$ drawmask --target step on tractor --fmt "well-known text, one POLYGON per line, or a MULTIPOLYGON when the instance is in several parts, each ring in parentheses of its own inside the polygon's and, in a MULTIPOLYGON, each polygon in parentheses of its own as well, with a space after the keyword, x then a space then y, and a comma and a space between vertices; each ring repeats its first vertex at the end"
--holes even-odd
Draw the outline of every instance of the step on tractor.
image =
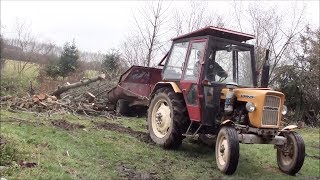
POLYGON ((215 158, 218 169, 229 175, 235 173, 239 159, 239 143, 246 144, 273 144, 276 151, 277 163, 281 171, 290 175, 296 174, 301 168, 304 162, 305 150, 304 139, 296 132, 292 130, 298 126, 292 125, 282 127, 282 116, 286 114, 285 97, 283 93, 267 88, 267 82, 269 74, 268 57, 268 49, 266 53, 266 58, 261 77, 261 86, 257 86, 257 75, 254 50, 254 46, 245 42, 254 39, 253 35, 210 26, 172 39, 171 49, 158 65, 163 66, 159 82, 154 83, 148 96, 148 113, 147 117, 148 129, 151 139, 157 144, 167 149, 174 149, 179 147, 186 136, 194 136, 215 139, 215 158))

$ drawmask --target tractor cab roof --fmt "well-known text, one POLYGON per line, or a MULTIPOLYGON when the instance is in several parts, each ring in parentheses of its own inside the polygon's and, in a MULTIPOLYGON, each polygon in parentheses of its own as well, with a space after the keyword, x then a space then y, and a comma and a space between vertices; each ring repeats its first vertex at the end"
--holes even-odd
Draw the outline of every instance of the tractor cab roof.
POLYGON ((180 40, 183 39, 196 37, 201 36, 206 36, 208 35, 226 39, 228 39, 240 42, 256 38, 252 35, 227 29, 210 26, 207 26, 207 27, 191 32, 177 37, 172 39, 174 41, 180 40))
MULTIPOLYGON (((190 38, 194 38, 202 36, 212 36, 220 38, 241 42, 253 39, 256 37, 253 35, 244 33, 217 27, 212 26, 208 26, 206 27, 189 33, 173 38, 172 41, 174 42, 180 40, 188 39, 190 38)), ((169 53, 168 51, 166 54, 158 64, 158 66, 164 66, 163 62, 164 62, 167 57, 169 53)))

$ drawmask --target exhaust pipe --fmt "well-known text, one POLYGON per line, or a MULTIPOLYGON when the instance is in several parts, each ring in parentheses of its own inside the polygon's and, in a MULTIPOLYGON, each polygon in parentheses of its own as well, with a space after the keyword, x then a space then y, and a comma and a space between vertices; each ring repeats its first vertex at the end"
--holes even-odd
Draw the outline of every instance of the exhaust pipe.
POLYGON ((265 60, 262 71, 261 80, 261 85, 260 87, 266 88, 268 87, 269 77, 270 64, 269 61, 269 49, 267 49, 266 52, 265 60))

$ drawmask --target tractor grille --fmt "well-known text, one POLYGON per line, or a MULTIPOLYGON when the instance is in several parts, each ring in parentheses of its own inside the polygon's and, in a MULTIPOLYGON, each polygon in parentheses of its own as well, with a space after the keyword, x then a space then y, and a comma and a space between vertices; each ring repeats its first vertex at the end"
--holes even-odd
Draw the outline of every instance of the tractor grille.
POLYGON ((280 110, 280 97, 276 96, 267 95, 265 101, 265 103, 263 108, 262 125, 275 125, 275 127, 278 123, 278 121, 280 110))

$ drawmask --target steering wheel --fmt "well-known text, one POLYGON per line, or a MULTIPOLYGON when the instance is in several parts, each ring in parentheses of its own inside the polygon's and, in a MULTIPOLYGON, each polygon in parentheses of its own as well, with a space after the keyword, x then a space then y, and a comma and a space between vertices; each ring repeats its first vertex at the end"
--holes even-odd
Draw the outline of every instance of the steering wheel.
MULTIPOLYGON (((208 74, 207 77, 207 78, 211 80, 215 79, 216 73, 214 72, 212 72, 208 74)), ((218 76, 219 78, 219 80, 215 82, 223 82, 226 78, 227 80, 227 76, 222 77, 218 76)))
POLYGON ((218 81, 218 82, 222 82, 226 79, 228 78, 226 77, 220 77, 218 81))

